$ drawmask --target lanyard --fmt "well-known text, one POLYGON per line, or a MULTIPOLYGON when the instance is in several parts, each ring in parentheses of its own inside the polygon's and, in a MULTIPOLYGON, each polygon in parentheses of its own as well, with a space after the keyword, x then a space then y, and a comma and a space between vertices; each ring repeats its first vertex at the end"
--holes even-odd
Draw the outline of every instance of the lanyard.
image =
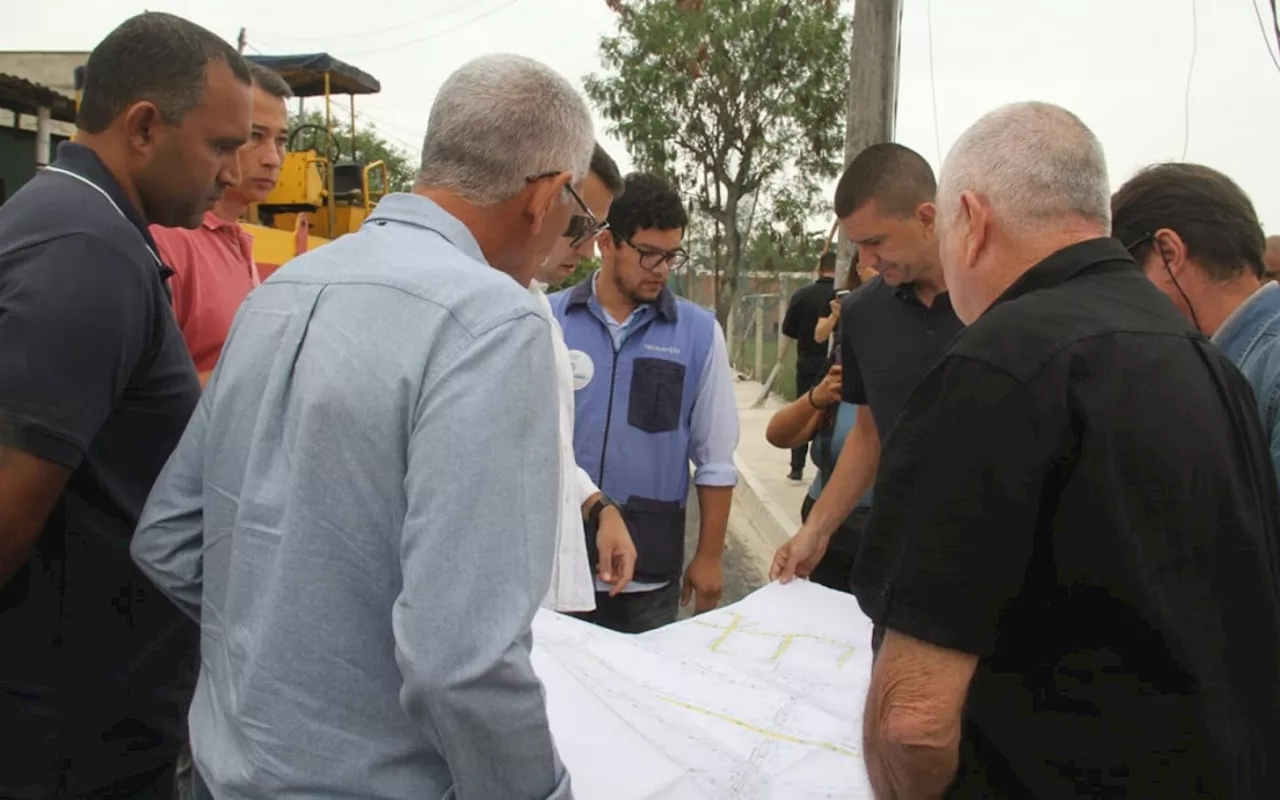
MULTIPOLYGON (((53 172, 69 176, 85 184, 101 194, 119 215, 132 225, 133 224, 107 192, 98 185, 77 173, 54 166, 45 166, 44 171, 53 172)), ((144 245, 158 266, 164 266, 162 261, 154 249, 144 240, 144 245)))

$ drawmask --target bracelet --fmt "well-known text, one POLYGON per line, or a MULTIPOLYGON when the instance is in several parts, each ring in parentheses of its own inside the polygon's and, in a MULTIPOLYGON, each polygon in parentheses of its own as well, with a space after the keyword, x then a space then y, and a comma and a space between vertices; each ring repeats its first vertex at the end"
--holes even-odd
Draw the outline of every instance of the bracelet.
POLYGON ((811 388, 807 394, 808 400, 811 406, 816 410, 825 410, 826 406, 822 406, 816 403, 813 393, 815 388, 811 388))

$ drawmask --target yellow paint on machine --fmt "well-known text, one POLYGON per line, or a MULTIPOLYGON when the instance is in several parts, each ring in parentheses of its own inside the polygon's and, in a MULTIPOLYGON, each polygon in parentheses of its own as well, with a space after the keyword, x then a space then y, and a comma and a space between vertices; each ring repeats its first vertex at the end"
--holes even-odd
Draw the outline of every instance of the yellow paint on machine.
MULTIPOLYGON (((253 252, 255 261, 258 265, 260 276, 263 280, 285 263, 300 254, 299 236, 296 232, 254 224, 243 223, 242 227, 253 236, 254 243, 253 252)), ((331 240, 316 236, 307 235, 305 251, 314 249, 330 242, 331 240)))

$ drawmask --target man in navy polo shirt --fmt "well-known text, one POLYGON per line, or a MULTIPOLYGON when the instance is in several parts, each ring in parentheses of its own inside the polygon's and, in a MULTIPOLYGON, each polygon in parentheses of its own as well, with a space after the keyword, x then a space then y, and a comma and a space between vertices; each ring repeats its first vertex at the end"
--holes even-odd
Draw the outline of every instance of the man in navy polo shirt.
MULTIPOLYGON (((722 555, 736 472, 733 460, 740 428, 723 332, 711 312, 672 294, 665 286, 670 273, 687 259, 681 243, 688 218, 677 193, 658 176, 638 172, 626 178, 624 191, 610 206, 607 230, 598 238, 602 268, 578 286, 550 297, 573 362, 575 393, 575 457, 607 498, 619 504, 638 553, 633 581, 618 596, 609 596, 609 585, 597 580, 596 610, 583 616, 593 622, 622 632, 639 633, 675 621, 680 606, 696 596, 695 611, 714 609, 722 591, 722 555), (690 463, 694 465, 700 515, 699 547, 681 582, 690 463)), ((597 509, 587 524, 588 551, 593 564, 598 558, 595 544, 597 509)))
POLYGON ((0 209, 0 732, 0 798, 172 797, 176 756, 187 737, 186 715, 195 673, 199 630, 148 581, 130 559, 129 543, 148 492, 186 425, 201 393, 197 376, 170 309, 166 278, 147 225, 196 226, 224 188, 239 182, 237 152, 250 132, 250 79, 246 65, 231 47, 208 31, 173 15, 150 13, 131 18, 106 37, 89 56, 76 142, 61 145, 57 159, 0 209))
POLYGON ((963 326, 952 308, 942 272, 935 227, 936 178, 930 166, 919 154, 898 144, 884 143, 869 147, 851 161, 839 181, 835 196, 835 211, 850 240, 859 248, 860 262, 869 265, 880 275, 847 297, 841 308, 840 347, 843 371, 843 401, 857 405, 856 421, 842 448, 832 475, 801 529, 775 555, 770 576, 788 582, 795 574, 806 578, 820 562, 832 537, 875 481, 882 442, 886 441, 907 399, 923 376, 938 362, 963 326))

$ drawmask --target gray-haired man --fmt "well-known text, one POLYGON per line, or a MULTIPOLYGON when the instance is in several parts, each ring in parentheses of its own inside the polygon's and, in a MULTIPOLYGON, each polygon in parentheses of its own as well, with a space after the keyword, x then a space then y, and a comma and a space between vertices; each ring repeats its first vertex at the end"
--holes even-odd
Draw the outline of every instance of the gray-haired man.
POLYGON ((212 796, 230 800, 263 796, 568 798, 569 781, 550 735, 541 686, 530 665, 530 622, 548 589, 555 537, 559 485, 556 386, 549 325, 525 287, 577 207, 568 186, 586 176, 595 138, 586 104, 564 79, 535 61, 516 56, 485 56, 459 68, 442 86, 432 109, 415 192, 387 197, 361 230, 284 266, 246 300, 196 415, 148 501, 132 550, 140 565, 182 608, 202 621, 202 669, 190 717, 194 761, 212 796))

